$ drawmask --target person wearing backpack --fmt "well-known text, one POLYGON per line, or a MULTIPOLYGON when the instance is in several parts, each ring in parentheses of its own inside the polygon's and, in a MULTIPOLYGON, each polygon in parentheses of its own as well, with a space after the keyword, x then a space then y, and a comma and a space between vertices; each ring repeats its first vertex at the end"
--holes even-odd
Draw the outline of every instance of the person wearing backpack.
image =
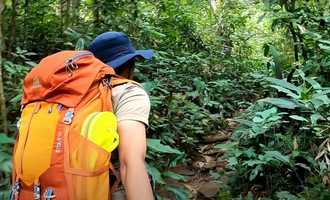
POLYGON ((130 79, 134 64, 134 57, 152 58, 152 50, 136 51, 127 36, 123 33, 107 32, 97 37, 93 42, 89 51, 62 51, 46 57, 28 73, 24 80, 20 119, 17 124, 18 132, 13 154, 12 188, 10 196, 11 200, 23 199, 50 200, 54 199, 65 200, 105 200, 112 199, 112 194, 118 185, 120 179, 111 162, 111 153, 119 144, 120 174, 129 200, 140 199, 148 200, 153 198, 152 190, 145 167, 144 161, 146 150, 146 129, 150 107, 148 95, 139 85, 130 79), (117 180, 110 185, 110 172, 114 174, 117 180))
MULTIPOLYGON (((150 107, 149 97, 142 87, 137 84, 131 83, 127 83, 122 85, 115 87, 112 92, 114 111, 117 117, 118 123, 118 130, 120 138, 119 153, 121 179, 125 187, 126 195, 129 200, 138 199, 136 200, 145 199, 143 200, 153 199, 152 191, 145 166, 146 142, 146 126, 148 126, 148 119, 150 107)), ((103 62, 115 69, 116 73, 128 79, 132 79, 136 57, 141 57, 145 59, 151 59, 153 55, 152 50, 135 50, 130 40, 124 33, 118 32, 105 32, 96 37, 90 46, 89 50, 98 58, 103 62)))

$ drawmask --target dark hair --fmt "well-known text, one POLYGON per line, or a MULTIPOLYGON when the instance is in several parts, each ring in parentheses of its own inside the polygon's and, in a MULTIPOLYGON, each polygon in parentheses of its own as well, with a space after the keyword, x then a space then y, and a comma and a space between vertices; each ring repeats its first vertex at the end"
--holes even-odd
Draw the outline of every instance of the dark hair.
POLYGON ((115 69, 116 74, 120 74, 118 75, 122 74, 123 70, 127 68, 131 68, 129 69, 133 70, 135 66, 135 59, 132 59, 128 61, 116 68, 115 69))

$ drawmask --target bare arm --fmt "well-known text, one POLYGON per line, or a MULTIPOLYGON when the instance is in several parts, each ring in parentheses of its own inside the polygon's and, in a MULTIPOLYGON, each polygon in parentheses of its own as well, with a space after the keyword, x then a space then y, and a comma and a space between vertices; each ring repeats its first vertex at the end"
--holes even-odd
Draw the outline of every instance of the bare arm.
POLYGON ((145 125, 141 122, 130 120, 119 121, 118 130, 120 137, 119 153, 121 178, 125 188, 128 200, 152 200, 154 199, 151 187, 145 165, 146 145, 146 134, 145 125))

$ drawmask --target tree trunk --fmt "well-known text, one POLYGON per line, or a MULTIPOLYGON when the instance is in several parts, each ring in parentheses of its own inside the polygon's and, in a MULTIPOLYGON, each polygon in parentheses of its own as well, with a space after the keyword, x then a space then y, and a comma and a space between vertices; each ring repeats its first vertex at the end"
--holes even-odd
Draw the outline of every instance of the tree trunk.
POLYGON ((82 1, 78 0, 72 0, 71 5, 71 11, 72 17, 71 15, 72 23, 70 24, 73 24, 74 26, 74 24, 79 22, 80 14, 80 2, 82 1))
POLYGON ((71 0, 66 0, 66 4, 65 15, 65 22, 64 27, 67 28, 70 26, 70 20, 71 20, 70 18, 71 14, 70 16, 71 8, 71 0))
POLYGON ((94 17, 94 25, 95 29, 99 28, 100 22, 100 9, 99 2, 98 0, 94 0, 93 3, 94 13, 93 11, 94 17))
POLYGON ((60 0, 60 11, 61 17, 62 29, 63 31, 67 28, 69 27, 70 19, 70 15, 71 1, 69 0, 60 0))
POLYGON ((128 33, 136 37, 136 34, 135 33, 139 25, 138 26, 138 22, 137 20, 139 12, 138 7, 138 2, 135 0, 131 0, 130 11, 132 14, 131 22, 130 23, 128 27, 128 33))
POLYGON ((287 80, 287 82, 291 82, 292 79, 295 71, 299 68, 299 50, 297 33, 295 32, 294 27, 292 22, 290 22, 288 26, 290 33, 291 33, 294 44, 294 52, 295 62, 296 62, 294 67, 293 67, 288 75, 287 80))
POLYGON ((1 113, 2 129, 3 132, 7 134, 8 133, 7 114, 6 103, 4 93, 4 89, 2 75, 2 52, 4 48, 4 39, 2 33, 3 20, 2 19, 2 13, 4 9, 4 0, 0 0, 0 104, 1 110, 0 108, 1 113))
POLYGON ((28 10, 29 4, 29 0, 25 0, 24 5, 24 17, 23 22, 24 20, 23 29, 24 38, 23 41, 23 48, 26 49, 27 49, 27 39, 28 33, 29 35, 27 28, 28 30, 29 25, 28 22, 29 24, 28 16, 29 8, 28 10))
POLYGON ((8 53, 12 52, 13 50, 16 46, 16 23, 17 13, 17 9, 18 1, 16 0, 12 0, 12 7, 11 24, 11 33, 10 35, 8 44, 7 49, 8 53))
POLYGON ((299 46, 296 31, 295 33, 294 27, 292 22, 290 22, 288 27, 290 32, 291 33, 294 45, 294 53, 295 61, 298 62, 299 60, 299 46))
POLYGON ((79 10, 81 0, 73 0, 72 2, 72 6, 75 10, 76 9, 78 8, 79 10))
POLYGON ((64 9, 65 11, 64 7, 63 0, 60 0, 59 2, 60 18, 61 22, 60 20, 61 24, 60 22, 61 30, 61 38, 65 37, 64 36, 63 32, 64 34, 64 9))
POLYGON ((216 16, 217 2, 216 0, 209 0, 210 8, 211 8, 211 12, 212 12, 214 16, 216 16))

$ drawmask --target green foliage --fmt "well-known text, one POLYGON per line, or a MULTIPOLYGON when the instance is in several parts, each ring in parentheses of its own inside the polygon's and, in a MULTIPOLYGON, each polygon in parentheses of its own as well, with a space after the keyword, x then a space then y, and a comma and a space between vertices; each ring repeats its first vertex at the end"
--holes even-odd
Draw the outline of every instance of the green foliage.
POLYGON ((0 141, 5 142, 0 149, 1 199, 8 194, 4 190, 8 189, 10 165, 9 159, 19 111, 19 102, 22 95, 21 90, 24 76, 42 57, 61 50, 70 49, 85 50, 96 35, 106 31, 121 31, 128 34, 138 49, 151 48, 155 50, 155 57, 152 63, 137 63, 136 79, 140 81, 150 95, 152 110, 150 117, 150 123, 148 145, 147 166, 155 190, 165 190, 170 192, 175 199, 187 199, 186 191, 173 185, 167 184, 168 180, 182 182, 187 178, 170 170, 179 163, 189 165, 202 142, 201 137, 229 127, 225 119, 236 117, 239 127, 233 134, 231 143, 218 145, 218 148, 227 149, 229 175, 228 193, 220 192, 219 198, 229 199, 240 195, 239 199, 267 198, 280 199, 328 199, 329 191, 324 185, 329 175, 330 157, 329 114, 330 46, 329 28, 330 21, 329 4, 327 0, 294 1, 272 0, 257 1, 235 0, 216 1, 216 7, 210 9, 208 1, 172 0, 138 1, 134 0, 62 1, 39 0, 37 1, 18 1, 16 6, 7 1, 4 16, 4 39, 6 46, 2 68, 10 127, 9 137, 0 134, 0 141), (254 191, 261 185, 259 191, 254 191))
POLYGON ((160 143, 160 140, 154 139, 148 139, 148 148, 153 151, 161 153, 168 153, 177 154, 181 155, 183 153, 179 151, 175 149, 174 149, 169 146, 164 145, 160 143))
MULTIPOLYGON (((303 65, 304 71, 318 76, 318 79, 327 82, 325 77, 329 78, 329 63, 325 60, 329 59, 328 45, 329 37, 328 30, 329 32, 328 20, 330 4, 327 0, 315 1, 310 1, 305 3, 302 1, 297 2, 295 1, 267 1, 265 1, 265 12, 272 17, 272 28, 275 32, 276 29, 280 30, 284 29, 289 36, 292 48, 291 53, 286 53, 286 57, 291 58, 285 65, 281 64, 282 68, 289 64, 291 68, 303 65)), ((282 49, 284 53, 288 51, 287 47, 282 49)))
MULTIPOLYGON (((176 165, 177 160, 182 160, 183 156, 183 153, 167 145, 161 144, 160 140, 154 139, 148 139, 148 147, 149 149, 147 157, 149 164, 146 164, 147 170, 151 177, 153 188, 155 191, 158 187, 165 190, 170 192, 179 199, 187 199, 187 193, 184 188, 178 188, 177 186, 166 184, 165 179, 171 179, 179 181, 185 180, 185 177, 179 174, 170 171, 166 171, 170 165, 176 165), (158 162, 151 162, 155 160, 158 160, 158 162)), ((161 196, 157 196, 158 199, 161 199, 161 196)))
MULTIPOLYGON (((329 88, 324 88, 315 80, 306 76, 302 71, 297 70, 296 83, 301 83, 298 86, 279 79, 269 78, 264 79, 269 82, 271 88, 275 88, 283 97, 261 99, 258 103, 249 108, 247 112, 237 120, 241 125, 235 132, 233 140, 237 142, 230 145, 218 145, 217 148, 223 148, 228 150, 228 166, 236 172, 238 179, 234 182, 249 182, 250 188, 254 184, 264 182, 265 187, 263 189, 270 194, 290 188, 290 191, 301 192, 305 184, 310 184, 306 179, 311 176, 317 176, 322 177, 327 170, 318 170, 322 163, 327 163, 328 150, 320 144, 325 140, 324 145, 328 140, 328 135, 326 131, 329 129, 329 88), (320 146, 319 153, 316 150, 317 146, 320 146), (313 160, 316 157, 318 161, 313 160)), ((291 196, 284 192, 277 193, 278 199, 295 199, 291 194, 291 196)))
POLYGON ((9 137, 2 133, 0 133, 0 178, 1 176, 0 183, 0 190, 1 190, 0 194, 0 198, 3 199, 8 198, 9 192, 9 186, 10 174, 12 169, 11 154, 12 153, 10 147, 13 143, 14 145, 15 140, 9 137))
POLYGON ((12 52, 12 56, 13 56, 11 60, 4 60, 3 65, 3 72, 6 76, 4 77, 5 97, 8 101, 8 104, 7 104, 9 112, 8 117, 11 122, 12 122, 10 128, 12 132, 16 132, 16 123, 18 114, 20 109, 19 104, 22 96, 22 92, 23 80, 27 72, 31 70, 31 69, 37 64, 30 59, 31 56, 35 56, 36 54, 32 52, 29 52, 18 47, 15 52, 12 52))
POLYGON ((328 176, 330 162, 328 157, 329 138, 328 134, 329 126, 329 71, 328 62, 329 28, 327 18, 329 14, 329 1, 310 1, 306 2, 300 1, 264 1, 264 9, 265 13, 259 20, 267 19, 266 15, 271 17, 271 27, 274 32, 282 32, 288 39, 282 44, 275 41, 263 43, 264 56, 268 57, 265 64, 273 77, 263 78, 269 87, 262 98, 253 105, 242 115, 237 120, 240 125, 232 138, 233 142, 229 145, 218 145, 218 148, 227 149, 228 165, 235 175, 231 179, 229 183, 234 195, 241 191, 253 191, 255 196, 262 194, 277 199, 301 199, 326 198, 327 192, 320 192, 325 195, 321 197, 312 196, 318 191, 322 190, 326 191, 324 184, 328 176), (252 190, 257 186, 258 192, 252 190))

